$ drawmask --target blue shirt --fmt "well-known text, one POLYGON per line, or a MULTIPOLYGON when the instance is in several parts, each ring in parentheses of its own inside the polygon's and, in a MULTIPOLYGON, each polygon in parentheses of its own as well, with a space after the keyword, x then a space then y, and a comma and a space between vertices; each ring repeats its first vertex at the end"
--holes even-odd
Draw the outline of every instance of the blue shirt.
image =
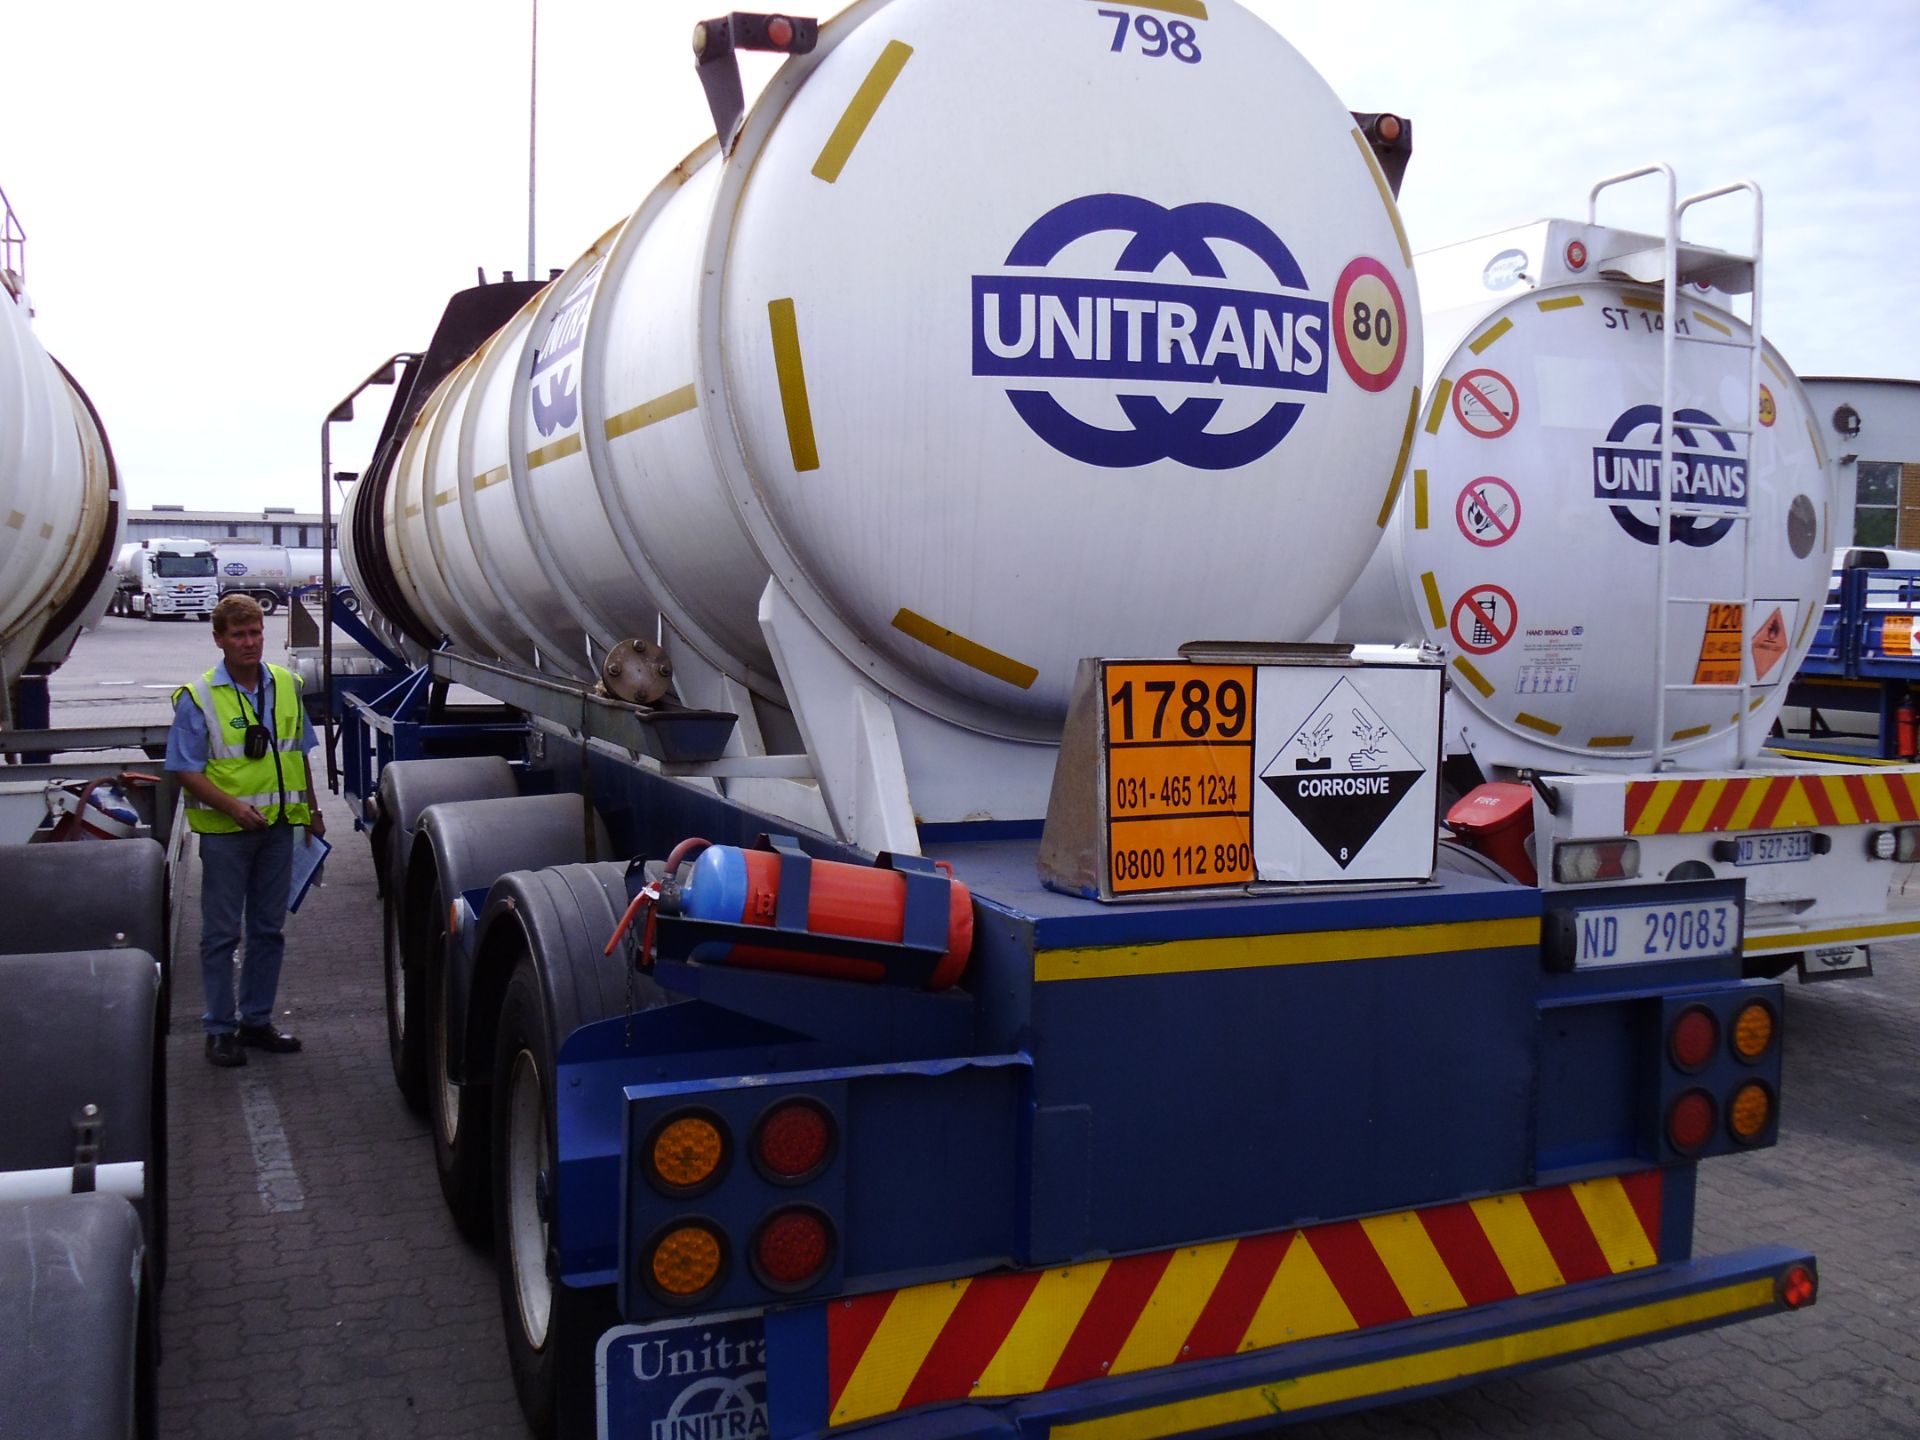
MULTIPOLYGON (((210 757, 205 717, 190 691, 180 696, 168 737, 165 767, 168 771, 203 772, 210 757)), ((274 706, 272 674, 264 661, 261 666, 262 694, 240 689, 246 704, 256 714, 271 714, 274 706)), ((303 705, 300 710, 301 724, 300 749, 303 754, 316 746, 317 741, 303 705)), ((222 659, 213 666, 211 683, 216 686, 235 684, 222 659)))

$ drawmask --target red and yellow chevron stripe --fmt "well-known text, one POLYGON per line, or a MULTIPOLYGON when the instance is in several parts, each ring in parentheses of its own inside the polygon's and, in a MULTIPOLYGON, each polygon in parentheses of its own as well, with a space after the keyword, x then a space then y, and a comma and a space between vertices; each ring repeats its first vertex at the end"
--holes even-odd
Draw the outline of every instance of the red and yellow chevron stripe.
POLYGON ((1878 770, 1846 774, 1633 781, 1626 786, 1625 825, 1628 835, 1682 834, 1830 825, 1910 823, 1920 819, 1920 772, 1878 770))
POLYGON ((1250 1351, 1489 1303, 1655 1265, 1658 1259, 1663 1175, 1647 1172, 1056 1269, 987 1275, 856 1297, 827 1307, 829 1424, 845 1424, 930 1403, 1044 1391, 1095 1379, 1250 1351))

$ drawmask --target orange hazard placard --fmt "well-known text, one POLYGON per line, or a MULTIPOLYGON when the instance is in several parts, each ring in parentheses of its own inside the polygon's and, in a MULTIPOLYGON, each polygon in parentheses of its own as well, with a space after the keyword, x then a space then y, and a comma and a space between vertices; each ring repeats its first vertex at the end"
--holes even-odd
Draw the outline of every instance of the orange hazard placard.
POLYGON ((1884 618, 1882 634, 1882 650, 1887 655, 1910 656, 1914 655, 1913 638, 1915 617, 1908 615, 1891 615, 1884 618))
POLYGON ((1107 881, 1110 894, 1135 894, 1251 883, 1255 876, 1251 842, 1254 668, 1249 666, 1114 661, 1102 666, 1105 709, 1107 881))
POLYGON ((1741 659, 1744 635, 1744 606, 1737 604, 1713 604, 1708 607, 1708 617, 1693 684, 1738 685, 1741 679, 1741 659))

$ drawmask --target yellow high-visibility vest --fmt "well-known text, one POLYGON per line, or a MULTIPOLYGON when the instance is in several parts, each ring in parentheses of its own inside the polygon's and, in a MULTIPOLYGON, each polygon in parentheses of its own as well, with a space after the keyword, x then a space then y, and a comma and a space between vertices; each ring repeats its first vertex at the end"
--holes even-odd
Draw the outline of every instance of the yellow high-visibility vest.
MULTIPOLYGON (((302 747, 301 683, 285 668, 263 662, 273 681, 273 747, 260 760, 247 759, 244 747, 245 728, 256 719, 250 702, 232 684, 215 684, 213 669, 172 693, 176 708, 182 695, 191 693, 207 724, 209 748, 205 775, 223 792, 254 806, 272 823, 283 818, 295 826, 309 824, 307 760, 302 747)), ((232 833, 245 828, 230 816, 187 796, 189 826, 196 833, 232 833)))

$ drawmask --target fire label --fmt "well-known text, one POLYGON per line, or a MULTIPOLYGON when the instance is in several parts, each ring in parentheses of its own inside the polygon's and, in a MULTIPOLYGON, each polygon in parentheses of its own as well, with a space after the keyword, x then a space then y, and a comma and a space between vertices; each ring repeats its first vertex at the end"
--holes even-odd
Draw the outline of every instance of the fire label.
POLYGON ((1516 491, 1507 481, 1495 476, 1484 476, 1469 483, 1462 491, 1456 505, 1456 519, 1462 534, 1475 545, 1491 548, 1502 544, 1513 534, 1520 520, 1520 502, 1516 491))

